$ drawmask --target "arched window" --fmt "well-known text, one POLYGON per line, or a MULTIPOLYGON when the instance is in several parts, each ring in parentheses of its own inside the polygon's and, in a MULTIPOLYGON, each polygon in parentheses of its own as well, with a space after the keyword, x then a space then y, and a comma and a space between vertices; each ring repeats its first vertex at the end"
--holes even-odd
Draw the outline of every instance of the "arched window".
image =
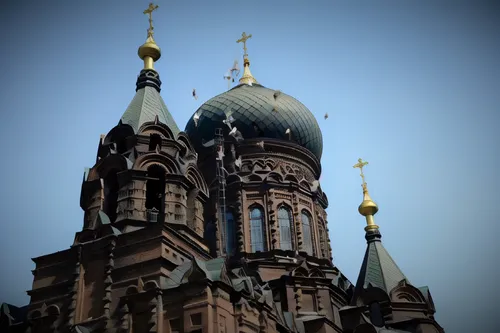
POLYGON ((283 250, 292 250, 292 217, 291 210, 285 206, 281 206, 278 211, 278 217, 280 237, 280 248, 283 250))
POLYGON ((118 170, 112 169, 114 170, 109 171, 106 176, 104 180, 104 198, 103 209, 106 214, 109 218, 111 222, 115 221, 117 216, 118 198, 119 185, 117 175, 118 170))
POLYGON ((161 218, 164 212, 165 190, 165 171, 161 166, 154 165, 149 167, 147 171, 146 194, 146 203, 145 205, 148 212, 148 220, 151 222, 161 222, 161 218))
POLYGON ((253 207, 250 212, 251 246, 251 252, 265 251, 265 242, 264 221, 264 217, 263 210, 257 207, 253 207))
POLYGON ((229 255, 233 255, 235 252, 236 248, 235 225, 234 216, 232 212, 227 210, 226 215, 226 253, 229 255))
POLYGON ((310 255, 313 255, 312 232, 311 227, 311 219, 310 215, 307 211, 303 210, 301 216, 302 223, 303 241, 303 250, 310 255))

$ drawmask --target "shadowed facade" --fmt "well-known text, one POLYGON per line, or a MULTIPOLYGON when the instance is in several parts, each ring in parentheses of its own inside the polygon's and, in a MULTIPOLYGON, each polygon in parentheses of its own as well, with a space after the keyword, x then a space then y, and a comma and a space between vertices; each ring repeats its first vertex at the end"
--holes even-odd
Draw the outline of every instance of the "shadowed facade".
POLYGON ((383 246, 379 229, 373 217, 379 209, 369 196, 362 169, 366 162, 355 164, 362 170, 364 199, 358 210, 366 219, 367 250, 355 286, 333 265, 327 222, 328 199, 319 182, 321 172, 322 136, 316 119, 302 103, 280 91, 264 87, 251 75, 246 42, 252 36, 244 34, 240 40, 244 46, 244 69, 239 85, 204 103, 181 132, 160 94, 161 80, 153 65, 162 55, 153 38, 152 13, 158 6, 151 5, 145 12, 151 21, 147 39, 138 52, 144 64, 136 83, 136 93, 117 125, 100 138, 95 165, 84 172, 80 204, 85 213, 83 226, 68 249, 36 258, 29 304, 21 308, 3 303, 0 309, 0 332, 100 332, 141 333, 145 332, 262 333, 294 332, 321 333, 411 332, 416 333, 445 332, 434 319, 435 308, 428 287, 413 287, 383 246))

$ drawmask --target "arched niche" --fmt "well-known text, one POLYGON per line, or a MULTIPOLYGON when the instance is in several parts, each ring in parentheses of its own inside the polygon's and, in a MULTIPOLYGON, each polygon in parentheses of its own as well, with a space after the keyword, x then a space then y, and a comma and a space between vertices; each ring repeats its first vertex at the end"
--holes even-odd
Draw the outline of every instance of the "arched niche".
POLYGON ((158 134, 164 139, 168 139, 173 140, 174 136, 170 128, 166 125, 158 121, 154 121, 152 122, 147 122, 142 125, 138 130, 138 134, 143 135, 149 135, 153 133, 157 133, 158 134))
POLYGON ((126 151, 128 148, 126 145, 126 139, 131 136, 135 135, 133 128, 129 124, 124 124, 120 121, 118 125, 111 129, 105 137, 103 141, 103 145, 109 145, 113 143, 116 145, 116 149, 120 154, 126 151))
POLYGON ((137 170, 141 170, 146 171, 148 167, 152 164, 156 164, 160 165, 165 169, 168 174, 180 174, 180 169, 178 163, 173 157, 163 152, 158 153, 154 152, 150 152, 152 153, 147 153, 138 157, 135 162, 133 168, 137 170))

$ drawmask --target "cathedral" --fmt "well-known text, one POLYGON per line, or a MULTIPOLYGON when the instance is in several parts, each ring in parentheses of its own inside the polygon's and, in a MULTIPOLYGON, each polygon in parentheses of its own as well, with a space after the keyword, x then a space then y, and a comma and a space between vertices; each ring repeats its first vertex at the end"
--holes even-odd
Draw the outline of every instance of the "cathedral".
POLYGON ((328 199, 319 182, 321 171, 322 133, 314 116, 300 101, 278 90, 267 88, 252 75, 247 48, 248 35, 244 33, 238 41, 243 47, 243 72, 232 88, 200 105, 182 131, 176 124, 160 94, 162 81, 154 66, 162 53, 153 36, 152 13, 158 7, 151 4, 144 12, 150 17, 147 40, 137 51, 144 65, 137 78, 135 95, 115 126, 99 140, 95 164, 84 172, 80 200, 84 215, 82 226, 68 249, 34 258, 33 282, 28 306, 18 307, 4 303, 0 310, 0 332, 45 333, 53 332, 168 333, 194 332, 201 333, 371 333, 380 332, 435 333, 444 331, 434 318, 435 308, 429 289, 412 285, 383 246, 379 229, 373 218, 379 209, 370 197, 363 173, 364 161, 360 159, 353 167, 361 169, 362 201, 358 210, 365 219, 367 248, 356 283, 352 283, 333 265, 326 211, 328 199))

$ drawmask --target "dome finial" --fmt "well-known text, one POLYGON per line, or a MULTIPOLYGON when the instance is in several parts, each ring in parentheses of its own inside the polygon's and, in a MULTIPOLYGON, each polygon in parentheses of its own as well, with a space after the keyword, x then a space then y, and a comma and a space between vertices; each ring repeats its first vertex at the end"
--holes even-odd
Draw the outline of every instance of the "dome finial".
POLYGON ((352 168, 360 168, 360 175, 363 181, 362 185, 363 191, 363 201, 358 208, 359 213, 366 217, 367 226, 365 227, 365 231, 374 231, 380 229, 374 222, 373 216, 378 212, 378 207, 374 201, 371 198, 368 192, 367 185, 364 175, 363 171, 363 167, 369 163, 359 158, 357 163, 352 168))
POLYGON ((251 34, 247 35, 244 31, 241 38, 236 41, 238 43, 243 43, 244 57, 244 71, 242 76, 239 81, 241 83, 249 84, 258 83, 253 76, 250 71, 250 63, 248 57, 246 45, 246 41, 253 36, 251 34))
POLYGON ((144 69, 154 69, 154 62, 158 60, 161 56, 161 50, 155 42, 153 37, 154 33, 154 29, 153 25, 152 14, 159 6, 152 3, 150 3, 147 9, 143 13, 149 15, 149 27, 147 31, 147 38, 145 43, 139 47, 138 54, 140 58, 144 61, 144 69))

